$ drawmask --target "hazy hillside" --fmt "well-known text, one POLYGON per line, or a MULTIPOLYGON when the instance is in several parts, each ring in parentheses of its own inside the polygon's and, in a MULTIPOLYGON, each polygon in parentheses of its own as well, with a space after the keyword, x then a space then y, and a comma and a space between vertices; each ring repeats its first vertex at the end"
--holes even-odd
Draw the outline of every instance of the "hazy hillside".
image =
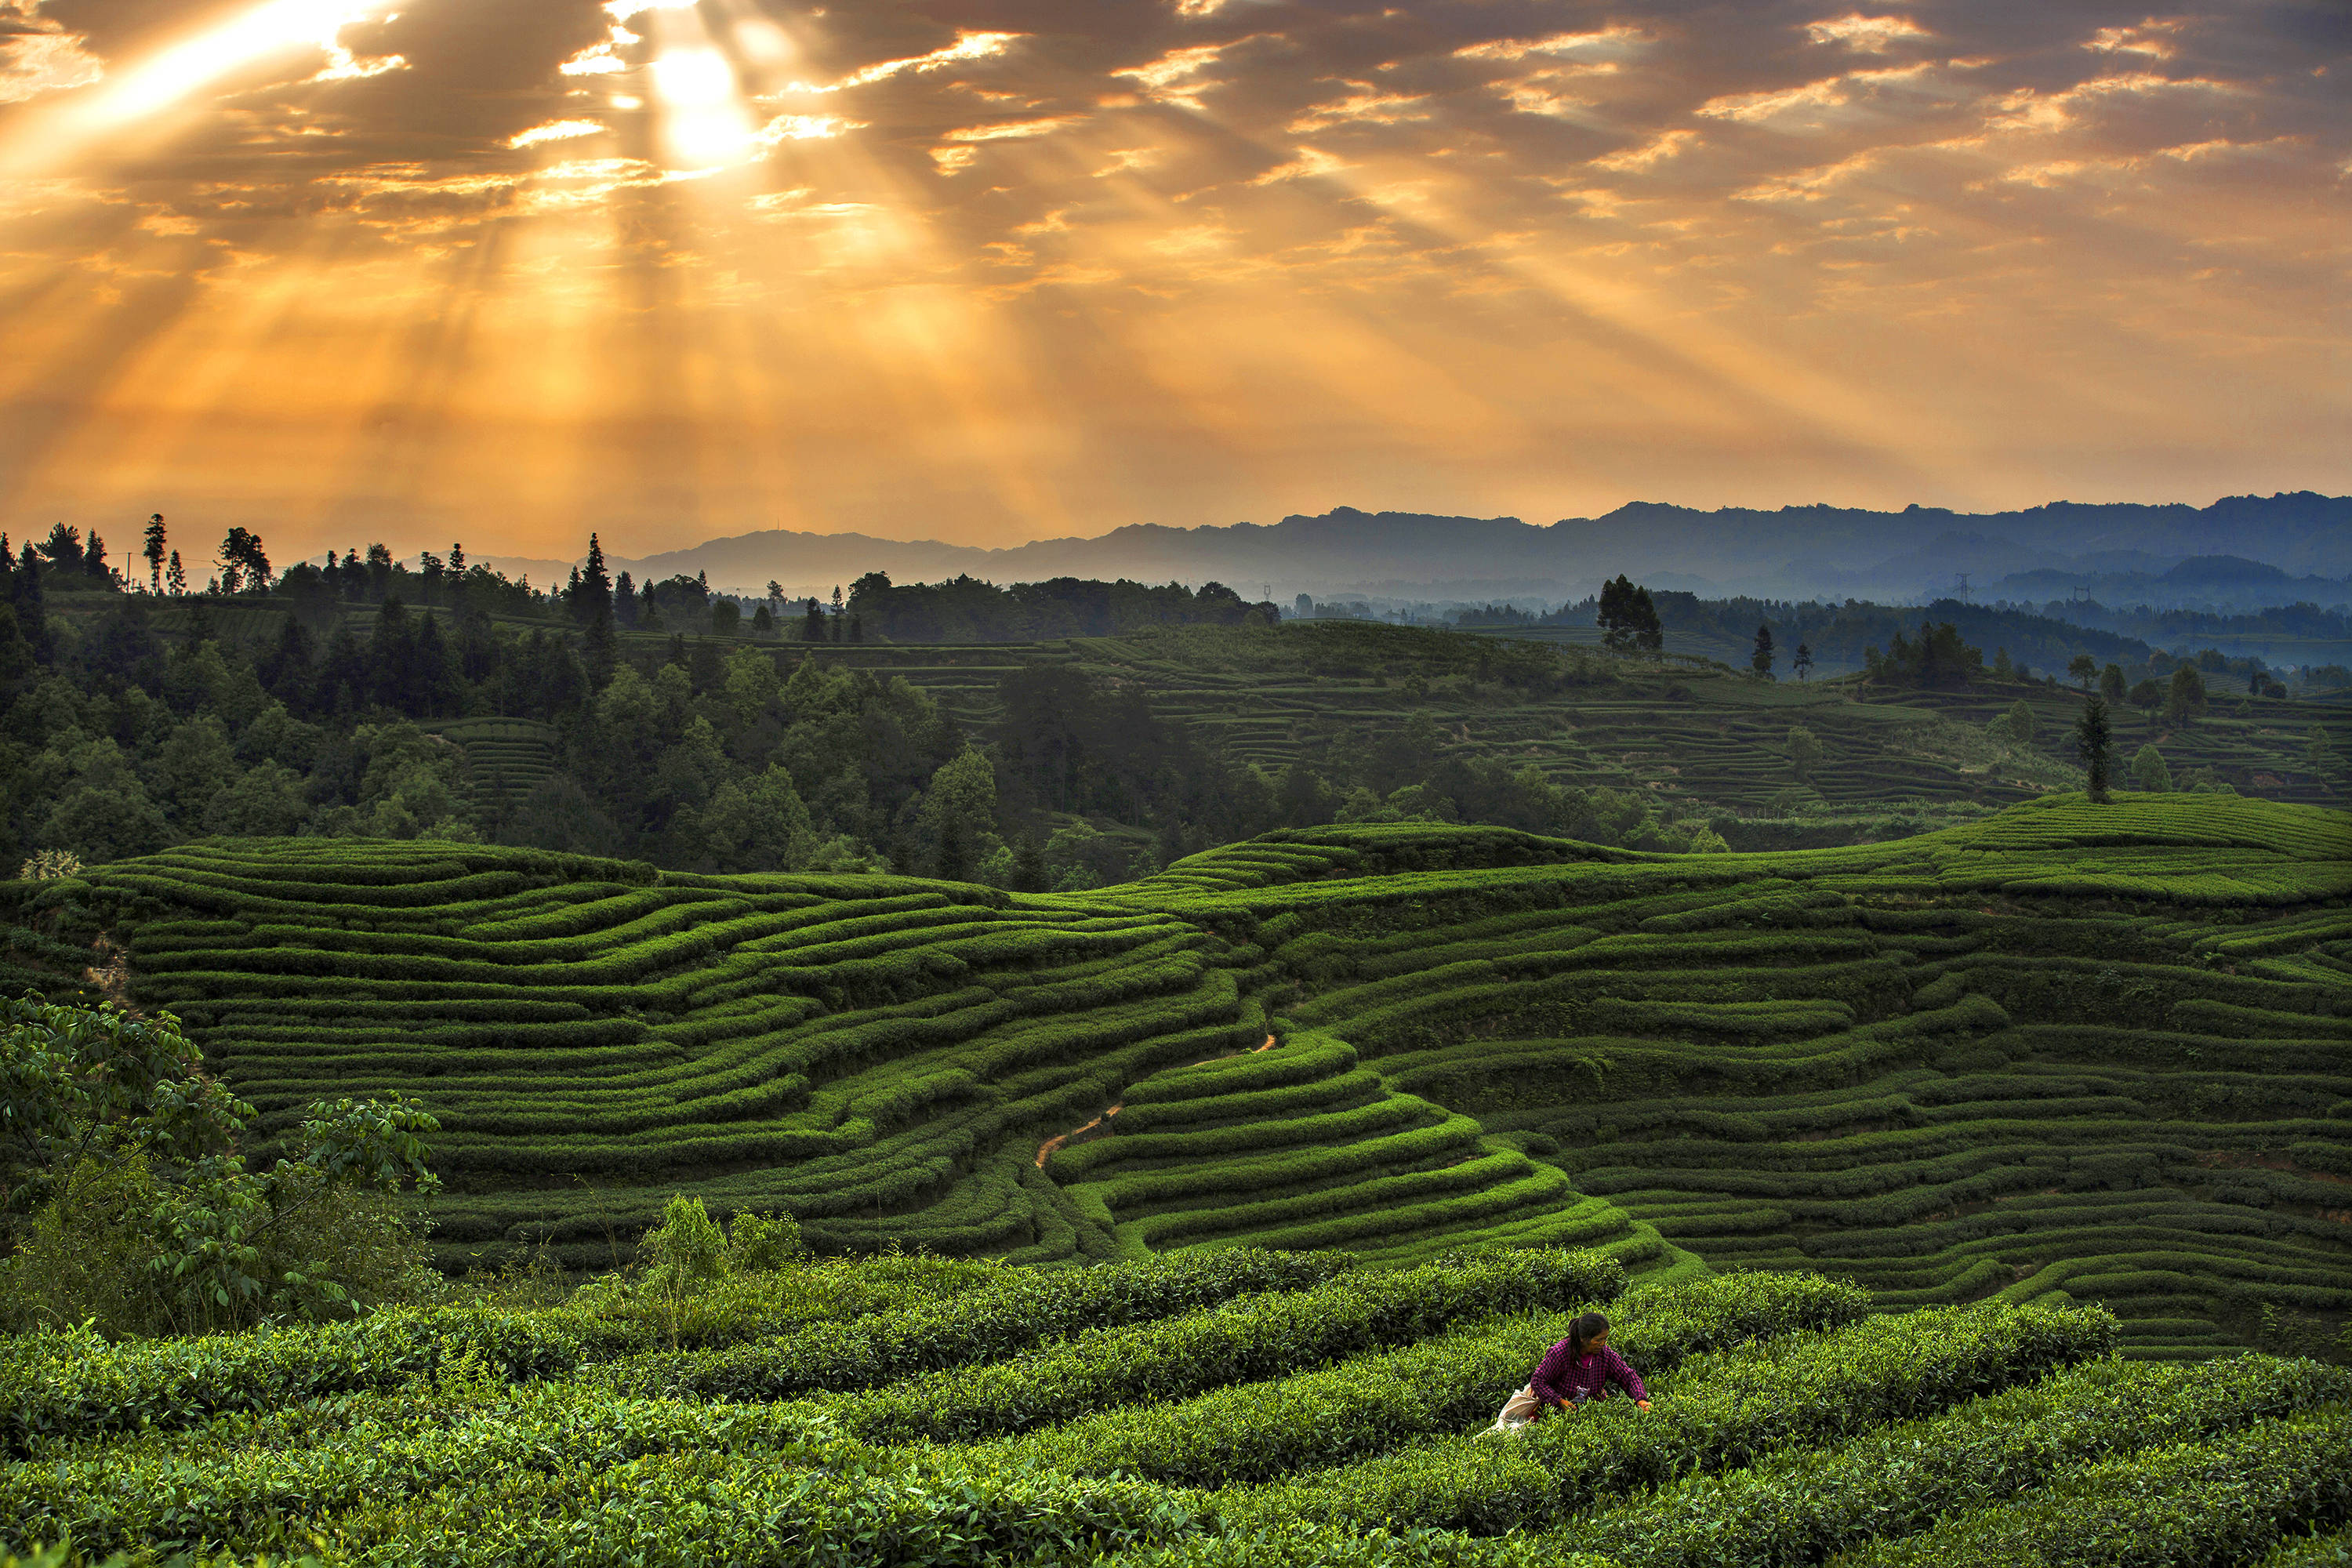
MULTIPOLYGON (((2287 579, 2352 575, 2352 499, 2300 493, 2224 498, 2210 506, 2055 503, 2021 511, 1971 515, 1916 506, 1898 512, 1811 506, 1705 511, 1663 503, 1631 503, 1601 517, 1537 525, 1513 518, 1475 518, 1337 509, 1317 516, 1291 515, 1272 525, 1129 526, 1093 538, 1059 538, 999 549, 781 531, 749 533, 612 564, 643 578, 706 574, 713 587, 756 593, 778 580, 792 593, 824 593, 875 570, 905 583, 971 574, 1003 583, 1070 576, 1154 582, 1221 580, 1254 597, 1269 585, 1276 596, 1406 591, 1445 597, 1581 597, 1617 572, 1629 572, 1656 585, 1706 594, 1911 599, 1948 591, 1962 572, 1985 584, 2006 574, 2053 571, 2071 580, 2158 577, 2188 558, 2234 555, 2276 569, 2278 578, 2232 582, 2238 603, 2284 603, 2310 594, 2287 579), (2286 598, 2261 598, 2264 580, 2275 584, 2286 598)), ((487 557, 510 574, 528 570, 541 583, 562 577, 565 563, 487 557)))

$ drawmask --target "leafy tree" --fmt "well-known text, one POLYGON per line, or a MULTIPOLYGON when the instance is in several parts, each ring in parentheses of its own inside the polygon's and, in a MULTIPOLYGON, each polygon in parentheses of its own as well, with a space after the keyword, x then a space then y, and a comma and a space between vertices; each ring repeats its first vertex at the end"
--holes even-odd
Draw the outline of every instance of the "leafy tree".
POLYGON ((1811 648, 1807 644, 1801 641, 1792 658, 1791 667, 1801 682, 1807 680, 1814 665, 1814 659, 1811 648))
POLYGON ((1663 626, 1650 591, 1633 584, 1622 573, 1616 579, 1603 584, 1599 600, 1598 624, 1602 632, 1604 647, 1612 654, 1622 655, 1637 649, 1655 654, 1663 650, 1663 626))
POLYGON ((2130 705, 2150 713, 2164 704, 2166 698, 2166 687, 2151 678, 2141 680, 2131 688, 2126 698, 2130 705))
POLYGON ((960 753, 934 772, 919 805, 919 826, 929 848, 934 876, 951 880, 969 879, 974 868, 991 859, 1002 847, 994 832, 997 809, 996 772, 986 755, 967 744, 960 753))
POLYGON ((1808 781, 1812 769, 1818 763, 1822 753, 1821 743, 1812 731, 1801 726, 1791 726, 1787 737, 1792 776, 1800 782, 1808 781))
POLYGON ((2022 698, 2016 700, 2007 711, 2007 730, 2010 736, 2018 745, 2032 746, 2037 739, 2037 722, 2032 706, 2022 698))
POLYGON ((732 639, 738 636, 741 619, 740 607, 731 600, 720 599, 712 605, 710 613, 712 633, 722 639, 732 639))
POLYGON ((95 1319, 107 1332, 205 1332, 279 1317, 338 1317, 424 1287, 422 1240, 404 1213, 385 1200, 434 1188, 424 1140, 438 1124, 414 1100, 314 1101, 286 1157, 257 1173, 236 1150, 253 1110, 208 1077, 174 1018, 48 1005, 30 997, 0 1006, 0 1209, 16 1235, 0 1285, 18 1326, 95 1319))
POLYGON ((811 596, 806 600, 806 610, 803 623, 803 640, 810 644, 825 640, 825 618, 817 598, 811 596))
POLYGON ((1864 658, 1872 677, 1933 689, 1963 688, 1983 673, 1982 650, 1965 642, 1952 622, 1922 624, 1916 643, 1899 632, 1895 636, 1885 655, 1874 660, 1864 658))
POLYGON ((150 567, 151 592, 160 595, 162 589, 162 575, 166 549, 166 532, 163 516, 159 513, 152 515, 145 529, 143 555, 150 567))
POLYGON ((233 595, 248 588, 257 592, 266 590, 270 582, 271 567, 260 538, 241 526, 233 526, 226 536, 217 557, 222 592, 233 595))
POLYGON ((2205 712, 2208 703, 2206 686, 2199 668, 2192 664, 2184 664, 2175 668, 2167 688, 2164 702, 2164 718, 2169 723, 2185 724, 2205 712))
POLYGON ((759 639, 766 639, 773 636, 774 628, 774 620, 768 605, 763 602, 757 606, 752 618, 751 626, 752 635, 759 639))
POLYGON ((2098 673, 2097 680, 2100 693, 2112 708, 2122 705, 2126 701, 2126 679, 2119 665, 2109 663, 2098 673))
POLYGON ((2143 744, 2133 759, 2131 769, 2136 787, 2143 792, 2155 793, 2169 793, 2173 786, 2169 769, 2158 749, 2152 742, 2143 744))
POLYGON ((1774 661, 1774 650, 1771 632, 1769 624, 1758 626, 1750 659, 1751 671, 1759 678, 1769 678, 1774 661))
POLYGON ((2101 696, 2089 695, 2074 729, 2075 747, 2088 775, 2088 791, 2091 801, 2103 804, 2109 800, 2109 775, 2112 732, 2106 704, 2101 696))
POLYGON ((61 522, 56 523, 47 539, 39 547, 40 552, 47 560, 51 568, 65 573, 79 573, 83 566, 83 547, 79 530, 61 522))
POLYGON ((2087 653, 2078 653, 2073 657, 2067 667, 2068 677, 2077 681, 2086 693, 2101 673, 2097 662, 2087 653))
POLYGON ((699 825, 709 859, 724 872, 793 870, 807 866, 817 841, 808 810, 795 789, 789 771, 772 764, 751 780, 729 780, 719 785, 700 815, 699 825))

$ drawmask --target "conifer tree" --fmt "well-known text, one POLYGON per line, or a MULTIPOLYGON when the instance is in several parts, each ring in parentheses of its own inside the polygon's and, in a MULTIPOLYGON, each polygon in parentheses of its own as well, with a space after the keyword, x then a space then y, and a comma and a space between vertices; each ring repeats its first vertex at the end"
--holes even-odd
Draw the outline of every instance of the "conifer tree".
POLYGON ((2112 732, 2107 706, 2103 697, 2093 695, 2087 698, 2074 731, 2075 745, 2088 775, 2088 791, 2091 801, 2104 805, 2109 801, 2109 775, 2112 732))
POLYGON ((159 513, 152 515, 145 531, 143 555, 150 567, 151 593, 160 595, 162 591, 162 576, 166 550, 166 532, 163 516, 159 513))

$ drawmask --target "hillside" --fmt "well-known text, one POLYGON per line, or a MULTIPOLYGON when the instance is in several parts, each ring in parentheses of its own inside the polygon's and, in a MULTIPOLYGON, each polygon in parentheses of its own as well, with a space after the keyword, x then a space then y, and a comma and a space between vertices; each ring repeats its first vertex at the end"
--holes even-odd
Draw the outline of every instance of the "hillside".
POLYGON ((2340 1561, 2352 1452, 2352 1373, 2263 1354, 2189 1368, 2112 1360, 2116 1321, 2097 1307, 1990 1305, 1876 1317, 1853 1288, 1802 1274, 1633 1280, 1598 1254, 1519 1250, 1381 1272, 1336 1256, 1241 1252, 1053 1275, 904 1259, 732 1276, 675 1315, 609 1281, 555 1309, 400 1309, 361 1324, 113 1348, 73 1333, 17 1344, 0 1374, 0 1546, 65 1535, 90 1552, 310 1553, 325 1568, 352 1564, 845 1564, 1107 1563, 1115 1568, 1778 1568, 1819 1563, 1992 1568, 2032 1563, 2180 1568, 2267 1560, 2277 1568, 2340 1561), (1601 1306, 1650 1394, 1549 1415, 1519 1436, 1476 1435, 1578 1310, 1601 1306))
POLYGON ((1979 1299, 2108 1300, 2137 1354, 2196 1355, 2231 1342, 2327 1342, 2352 1304, 2343 1195, 2352 1170, 2352 834, 2339 813, 2220 796, 2129 796, 2106 808, 2053 795, 1970 826, 1892 843, 1773 855, 1665 856, 1428 822, 1294 830, 1192 858, 1145 881, 1060 897, 887 877, 662 874, 639 865, 456 844, 290 840, 204 843, 29 889, 37 924, 127 938, 131 995, 184 1016, 214 1066, 277 1127, 322 1092, 416 1091, 442 1121, 438 1246, 450 1266, 545 1241, 569 1265, 602 1265, 679 1189, 722 1211, 787 1208, 830 1250, 906 1246, 1043 1263, 1215 1246, 1343 1247, 1400 1263, 1472 1243, 1590 1246, 1679 1276, 1714 1263, 1831 1269, 1864 1280, 1887 1306, 1979 1299))

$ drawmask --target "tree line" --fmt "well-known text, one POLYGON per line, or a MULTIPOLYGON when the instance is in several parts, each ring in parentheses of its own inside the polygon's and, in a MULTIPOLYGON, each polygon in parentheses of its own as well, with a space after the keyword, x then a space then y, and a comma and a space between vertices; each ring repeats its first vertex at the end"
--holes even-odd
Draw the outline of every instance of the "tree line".
MULTIPOLYGON (((514 586, 453 551, 411 573, 374 552, 297 566, 236 599, 275 613, 230 620, 222 599, 115 591, 100 613, 51 617, 47 605, 67 568, 37 552, 12 563, 0 603, 0 855, 8 863, 47 850, 98 863, 202 837, 304 834, 477 839, 643 858, 683 869, 880 867, 1029 888, 1092 886, 1277 826, 1413 816, 1488 822, 1656 847, 1712 847, 1710 834, 1633 795, 1553 786, 1538 771, 1456 759, 1428 716, 1332 735, 1314 761, 1272 770, 1237 761, 1140 690, 1045 664, 1016 670, 996 691, 998 720, 974 733, 909 682, 736 637, 618 637, 625 595, 593 542, 589 567, 546 601, 555 613, 541 621, 499 616, 514 586), (478 714, 535 720, 551 732, 548 775, 513 795, 482 788, 440 724, 478 714), (309 611, 326 595, 335 608, 321 637, 309 611)), ((1073 584, 1047 596, 1061 605, 1140 603, 1246 626, 1263 608, 1210 591, 1136 599, 1129 584, 1073 584)), ((694 605, 688 587, 656 584, 652 605, 694 605)))

